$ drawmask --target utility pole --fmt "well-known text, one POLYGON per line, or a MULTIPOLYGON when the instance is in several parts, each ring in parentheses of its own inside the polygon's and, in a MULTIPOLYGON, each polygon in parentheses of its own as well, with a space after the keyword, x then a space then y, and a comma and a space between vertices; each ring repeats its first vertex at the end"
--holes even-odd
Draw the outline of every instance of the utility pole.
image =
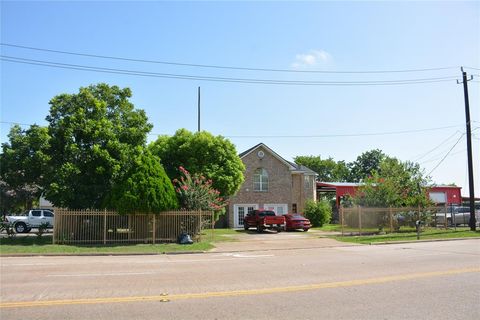
POLYGON ((200 85, 198 88, 198 132, 200 132, 200 85))
POLYGON ((466 125, 467 148, 468 166, 469 190, 470 214, 469 225, 471 230, 474 231, 476 230, 475 204, 474 181, 473 168, 473 156, 472 152, 471 131, 471 126, 469 104, 468 90, 468 86, 467 82, 473 79, 472 75, 468 81, 467 78, 467 74, 462 67, 461 69, 462 73, 465 105, 466 125))

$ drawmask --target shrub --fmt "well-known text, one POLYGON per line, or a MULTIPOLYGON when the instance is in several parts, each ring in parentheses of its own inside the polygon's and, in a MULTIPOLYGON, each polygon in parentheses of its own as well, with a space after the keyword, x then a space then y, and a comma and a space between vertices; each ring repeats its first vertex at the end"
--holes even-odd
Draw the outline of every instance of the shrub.
POLYGON ((312 200, 307 200, 305 207, 305 215, 310 221, 314 227, 320 227, 329 222, 330 222, 332 215, 332 209, 328 200, 323 200, 316 202, 312 200))
POLYGON ((116 209, 120 214, 124 214, 137 212, 150 213, 157 213, 168 210, 175 209, 178 207, 178 203, 174 188, 170 180, 166 174, 160 162, 159 158, 153 155, 147 149, 134 159, 134 165, 128 172, 123 181, 114 186, 106 201, 106 207, 116 209))
POLYGON ((205 176, 197 174, 192 174, 183 167, 179 167, 179 169, 182 174, 180 180, 174 179, 173 182, 182 208, 189 210, 211 210, 217 212, 223 212, 224 208, 227 204, 226 200, 220 196, 220 192, 212 187, 213 182, 209 179, 206 179, 205 176))

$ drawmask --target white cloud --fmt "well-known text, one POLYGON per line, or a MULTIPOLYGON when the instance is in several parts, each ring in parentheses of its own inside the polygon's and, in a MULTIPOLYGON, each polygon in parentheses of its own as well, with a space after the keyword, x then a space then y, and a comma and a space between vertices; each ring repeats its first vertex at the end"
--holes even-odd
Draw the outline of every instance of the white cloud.
POLYGON ((304 68, 316 66, 320 65, 325 64, 331 61, 331 55, 327 52, 323 50, 312 50, 308 52, 296 55, 295 60, 291 65, 294 68, 304 68))

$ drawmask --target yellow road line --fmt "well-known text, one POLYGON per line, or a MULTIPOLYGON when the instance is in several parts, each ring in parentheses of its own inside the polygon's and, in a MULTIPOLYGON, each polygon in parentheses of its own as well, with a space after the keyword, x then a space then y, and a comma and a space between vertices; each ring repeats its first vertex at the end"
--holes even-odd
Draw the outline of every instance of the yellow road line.
POLYGON ((158 301, 166 299, 171 300, 193 299, 221 297, 244 296, 266 294, 296 292, 330 288, 346 287, 386 283, 391 282, 452 275, 467 273, 476 273, 480 272, 480 268, 468 268, 464 269, 458 269, 420 273, 416 273, 381 277, 334 282, 330 282, 297 286, 271 288, 244 290, 181 294, 129 297, 94 298, 90 299, 54 300, 36 301, 9 302, 0 303, 0 308, 15 308, 34 307, 49 306, 70 305, 93 304, 121 303, 130 302, 141 302, 158 301))

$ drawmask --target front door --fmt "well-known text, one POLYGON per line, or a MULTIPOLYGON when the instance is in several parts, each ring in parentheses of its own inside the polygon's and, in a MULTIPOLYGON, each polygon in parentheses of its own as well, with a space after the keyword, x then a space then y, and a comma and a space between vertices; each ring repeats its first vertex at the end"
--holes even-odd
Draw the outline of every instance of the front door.
POLYGON ((244 224, 244 218, 247 214, 252 212, 253 210, 258 209, 258 204, 237 204, 235 205, 234 206, 234 228, 243 228, 244 224))

